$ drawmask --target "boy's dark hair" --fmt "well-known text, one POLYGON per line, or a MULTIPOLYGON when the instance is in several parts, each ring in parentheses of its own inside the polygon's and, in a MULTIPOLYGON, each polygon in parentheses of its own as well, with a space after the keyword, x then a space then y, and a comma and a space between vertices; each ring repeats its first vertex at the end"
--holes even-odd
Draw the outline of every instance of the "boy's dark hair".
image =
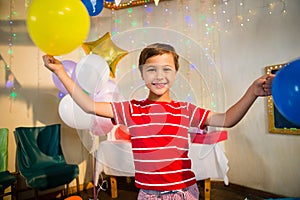
POLYGON ((146 47, 141 51, 139 59, 139 70, 142 71, 142 67, 145 63, 148 58, 158 55, 163 55, 161 54, 169 53, 173 55, 176 72, 179 68, 179 60, 178 62, 179 57, 174 48, 174 47, 168 44, 156 43, 155 43, 146 47))

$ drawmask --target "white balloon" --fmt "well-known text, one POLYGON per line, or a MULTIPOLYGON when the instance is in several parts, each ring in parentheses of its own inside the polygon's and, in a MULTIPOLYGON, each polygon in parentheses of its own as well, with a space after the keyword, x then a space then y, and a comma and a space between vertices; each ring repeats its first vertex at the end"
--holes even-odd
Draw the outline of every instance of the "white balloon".
POLYGON ((67 124, 69 126, 73 128, 80 129, 89 129, 93 124, 94 116, 83 111, 73 100, 69 94, 66 94, 61 100, 59 104, 59 115, 63 122, 67 124))
POLYGON ((77 65, 75 71, 76 75, 76 79, 78 83, 83 89, 89 93, 97 93, 103 85, 103 84, 109 80, 110 69, 108 64, 102 57, 95 54, 90 54, 85 56, 77 63, 77 65))

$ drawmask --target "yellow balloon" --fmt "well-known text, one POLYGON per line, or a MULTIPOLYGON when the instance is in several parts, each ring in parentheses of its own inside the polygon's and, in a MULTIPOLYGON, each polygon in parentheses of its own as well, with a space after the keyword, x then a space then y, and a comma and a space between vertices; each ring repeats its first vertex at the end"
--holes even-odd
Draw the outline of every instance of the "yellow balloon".
POLYGON ((90 26, 90 17, 86 8, 83 3, 79 0, 33 0, 30 5, 28 9, 27 18, 27 28, 30 36, 33 41, 41 50, 50 55, 61 55, 69 53, 74 50, 82 44, 85 40, 87 38, 90 26))

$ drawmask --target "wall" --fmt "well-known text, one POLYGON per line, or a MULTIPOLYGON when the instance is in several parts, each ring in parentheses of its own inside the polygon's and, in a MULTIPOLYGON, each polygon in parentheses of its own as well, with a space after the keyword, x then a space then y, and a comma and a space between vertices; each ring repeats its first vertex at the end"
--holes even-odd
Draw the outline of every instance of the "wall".
MULTIPOLYGON (((283 6, 277 5, 270 16, 268 6, 261 7, 262 2, 255 2, 247 6, 255 8, 260 7, 252 17, 250 22, 242 22, 246 24, 242 28, 240 25, 241 21, 236 20, 230 23, 223 22, 229 32, 220 34, 221 50, 221 69, 226 90, 226 104, 229 106, 234 103, 236 99, 242 95, 255 78, 265 73, 264 68, 266 66, 289 62, 298 57, 300 53, 300 41, 297 37, 300 30, 299 13, 300 1, 286 1, 287 11, 283 17, 281 13, 283 6)), ((230 135, 226 145, 226 153, 229 158, 230 167, 229 174, 230 182, 248 186, 253 188, 260 189, 277 194, 281 194, 289 196, 299 196, 300 174, 298 168, 300 160, 296 153, 300 150, 299 144, 300 140, 299 135, 291 135, 269 134, 268 129, 267 102, 265 98, 260 98, 256 102, 247 115, 237 126, 229 130, 230 135)), ((235 10, 228 10, 237 15, 235 10)), ((263 1, 265 6, 267 1, 263 1)))
MULTIPOLYGON (((100 16, 91 18, 92 22, 91 29, 87 41, 93 41, 108 32, 116 33, 116 43, 122 47, 130 50, 129 55, 119 62, 116 81, 122 83, 128 88, 127 84, 136 77, 135 70, 137 53, 144 44, 153 40, 172 41, 184 58, 182 62, 182 81, 178 83, 174 91, 179 96, 187 95, 180 93, 187 83, 192 85, 194 90, 190 93, 199 105, 220 111, 234 103, 245 91, 255 78, 263 74, 265 66, 289 61, 298 57, 300 48, 298 36, 299 30, 299 0, 286 0, 287 10, 285 16, 281 16, 281 1, 230 1, 225 5, 224 1, 203 1, 195 0, 175 1, 160 1, 159 6, 135 7, 130 13, 127 9, 113 12, 105 8, 100 16), (161 33, 169 33, 168 30, 174 30, 173 34, 152 35, 150 39, 146 33, 133 40, 132 36, 142 27, 146 28, 157 27, 161 33), (189 67, 191 60, 195 63, 200 63, 194 76, 189 67), (268 14, 269 10, 269 3, 276 3, 272 15, 268 14), (120 39, 123 33, 130 39, 120 39), (240 27, 242 15, 244 26, 240 27), (191 48, 194 41, 197 44, 195 48, 191 48), (131 71, 130 76, 121 76, 131 71), (239 2, 247 3, 240 7, 239 2), (246 23, 248 16, 251 20, 246 23), (250 15, 249 8, 253 11, 250 15), (215 6, 210 2, 216 2, 215 6)), ((5 71, 2 63, 0 63, 0 104, 0 127, 8 127, 10 131, 9 142, 9 170, 14 171, 15 144, 13 134, 14 127, 63 123, 62 143, 68 162, 80 164, 80 183, 92 180, 91 147, 92 137, 67 126, 60 119, 57 109, 60 100, 57 96, 57 91, 51 78, 51 73, 43 67, 41 57, 44 53, 34 46, 27 33, 25 22, 28 3, 20 0, 10 1, 0 0, 1 25, 0 52, 10 67, 22 87, 16 90, 17 96, 15 100, 9 99, 9 91, 4 87, 5 81, 5 71), (19 22, 11 27, 7 22, 11 9, 17 12, 11 17, 19 22), (9 37, 12 32, 17 32, 17 36, 10 47, 9 37), (8 53, 10 49, 14 50, 12 54, 8 53)), ((229 181, 238 184, 278 194, 290 196, 299 196, 300 173, 297 169, 300 163, 300 159, 297 155, 300 140, 299 136, 270 134, 267 127, 268 123, 266 105, 266 99, 260 98, 255 103, 245 118, 235 127, 228 130, 229 138, 224 145, 229 161, 229 181)), ((70 59, 78 62, 84 54, 80 47, 69 54, 60 56, 61 59, 70 59)))

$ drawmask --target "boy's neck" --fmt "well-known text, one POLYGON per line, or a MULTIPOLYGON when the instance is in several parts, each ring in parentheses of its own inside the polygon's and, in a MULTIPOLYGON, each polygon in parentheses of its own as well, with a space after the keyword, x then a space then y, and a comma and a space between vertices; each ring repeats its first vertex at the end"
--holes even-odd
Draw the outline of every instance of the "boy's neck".
POLYGON ((172 100, 170 96, 171 95, 166 95, 158 96, 150 93, 148 96, 148 100, 152 101, 163 102, 171 102, 172 100))

